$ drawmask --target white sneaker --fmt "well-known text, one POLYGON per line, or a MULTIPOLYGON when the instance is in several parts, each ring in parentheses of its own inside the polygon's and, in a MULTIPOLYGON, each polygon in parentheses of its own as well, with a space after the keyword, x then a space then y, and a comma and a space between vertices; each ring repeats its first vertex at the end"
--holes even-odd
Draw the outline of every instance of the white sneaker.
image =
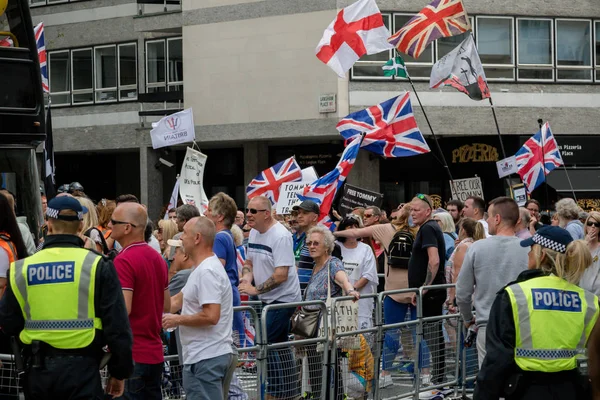
POLYGON ((422 385, 426 386, 430 386, 431 384, 431 374, 423 374, 422 373, 421 378, 422 385))
POLYGON ((424 400, 439 400, 443 399, 448 395, 452 394, 453 390, 448 388, 443 388, 441 389, 435 389, 419 393, 419 399, 424 400))
POLYGON ((445 398, 445 396, 443 392, 439 390, 435 389, 434 389, 432 390, 431 390, 419 393, 419 399, 424 400, 441 400, 445 398))
POLYGON ((392 375, 380 375, 379 378, 379 388, 382 389, 393 385, 392 375))

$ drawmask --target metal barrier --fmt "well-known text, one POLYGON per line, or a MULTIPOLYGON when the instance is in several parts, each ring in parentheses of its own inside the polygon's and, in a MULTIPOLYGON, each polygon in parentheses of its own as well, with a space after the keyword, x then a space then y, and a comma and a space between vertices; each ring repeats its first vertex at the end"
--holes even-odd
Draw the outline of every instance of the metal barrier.
MULTIPOLYGON (((309 393, 321 400, 337 400, 342 398, 388 400, 409 398, 418 399, 421 392, 437 388, 451 388, 454 396, 467 394, 477 374, 477 356, 475 346, 467 350, 462 344, 466 331, 459 314, 439 315, 428 315, 423 304, 424 290, 445 290, 455 285, 439 285, 414 289, 403 289, 362 296, 361 299, 372 299, 374 313, 371 326, 345 331, 338 330, 340 318, 344 317, 335 305, 354 298, 346 296, 331 299, 330 312, 323 301, 312 301, 264 305, 261 301, 247 301, 233 311, 246 313, 248 325, 255 329, 253 346, 238 348, 238 362, 230 388, 229 400, 262 400, 267 398, 296 399, 309 393), (296 338, 292 335, 270 340, 269 322, 287 332, 283 325, 288 323, 293 310, 301 306, 313 306, 320 309, 324 316, 331 312, 331 337, 329 333, 329 318, 323 318, 323 326, 318 337, 310 339, 296 338), (416 297, 416 306, 401 307, 405 315, 389 320, 397 303, 390 302, 393 295, 410 295, 416 297), (390 376, 391 388, 379 387, 382 372, 390 376), (392 310, 384 315, 384 303, 392 310), (415 318, 411 319, 407 311, 411 308, 415 318), (432 374, 423 373, 430 367, 432 374)), ((185 399, 182 378, 182 366, 177 355, 165 356, 165 371, 163 375, 162 394, 164 399, 176 400, 185 399)), ((19 378, 16 373, 12 355, 0 355, 0 394, 19 393, 19 378)))
MULTIPOLYGON (((289 340, 281 342, 269 342, 269 330, 267 324, 268 313, 288 309, 288 314, 302 306, 311 306, 321 309, 321 315, 326 316, 327 308, 323 301, 307 301, 293 303, 271 304, 263 308, 261 322, 262 336, 263 340, 259 357, 261 400, 267 396, 280 399, 295 399, 310 392, 314 398, 325 400, 328 387, 326 386, 329 349, 330 344, 328 334, 328 318, 322 318, 323 329, 319 332, 325 332, 324 336, 308 339, 289 340)), ((289 323, 289 317, 278 320, 278 324, 289 323)))

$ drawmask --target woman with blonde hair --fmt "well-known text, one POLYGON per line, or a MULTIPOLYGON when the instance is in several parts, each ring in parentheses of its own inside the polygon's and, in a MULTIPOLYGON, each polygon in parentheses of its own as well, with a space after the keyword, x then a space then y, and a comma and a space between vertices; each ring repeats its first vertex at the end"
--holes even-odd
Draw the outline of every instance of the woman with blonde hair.
POLYGON ((583 352, 599 314, 598 297, 576 285, 591 262, 591 256, 585 241, 573 240, 569 232, 559 227, 545 226, 538 230, 534 236, 521 242, 522 247, 531 247, 528 260, 528 270, 522 272, 515 282, 510 283, 497 295, 490 312, 486 335, 486 357, 477 378, 474 399, 496 399, 502 397, 513 399, 576 399, 591 398, 585 394, 588 379, 580 376, 578 370, 578 359, 583 352))
POLYGON ((169 219, 165 220, 158 220, 158 228, 156 237, 159 242, 160 247, 164 257, 168 259, 167 246, 167 242, 172 239, 178 233, 178 229, 177 225, 174 220, 169 219))
POLYGON ((455 241, 457 238, 456 232, 455 234, 456 229, 453 218, 448 212, 443 211, 441 212, 437 212, 432 215, 432 220, 437 221, 443 233, 445 244, 446 257, 446 261, 448 261, 455 248, 455 241))
POLYGON ((84 214, 82 233, 86 248, 93 249, 101 253, 105 254, 109 252, 108 246, 101 231, 97 227, 99 223, 96 207, 90 199, 86 197, 75 197, 83 207, 87 210, 84 214))
POLYGON ((600 263, 599 259, 600 255, 600 245, 599 241, 600 233, 600 212, 595 211, 591 211, 587 219, 584 227, 585 239, 591 254, 591 263, 585 270, 579 282, 579 286, 600 296, 600 279, 598 279, 600 272, 600 263))

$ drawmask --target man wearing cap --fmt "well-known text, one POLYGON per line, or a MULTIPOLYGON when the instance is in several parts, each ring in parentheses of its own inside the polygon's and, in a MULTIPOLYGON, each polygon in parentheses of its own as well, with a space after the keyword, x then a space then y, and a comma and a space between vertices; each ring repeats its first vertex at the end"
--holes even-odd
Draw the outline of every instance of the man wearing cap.
MULTIPOLYGON (((487 354, 477 378, 474 400, 504 398, 513 399, 589 399, 589 382, 578 373, 578 360, 584 352, 592 330, 597 334, 595 326, 599 315, 598 297, 570 282, 578 282, 584 270, 591 261, 591 257, 584 241, 574 241, 568 231, 554 226, 543 226, 530 238, 519 242, 522 247, 531 249, 528 254, 527 270, 519 274, 518 278, 498 292, 490 312, 487 328, 487 354)), ((597 364, 595 358, 597 354, 597 343, 591 340, 589 368, 593 386, 597 386, 597 364)))
POLYGON ((133 340, 126 309, 115 268, 110 260, 91 250, 83 248, 84 243, 78 235, 82 229, 84 208, 75 198, 68 196, 53 198, 47 206, 48 234, 42 250, 31 256, 13 263, 9 271, 9 285, 0 303, 0 326, 9 335, 18 335, 24 346, 25 365, 24 390, 26 399, 99 398, 103 396, 99 371, 103 353, 102 349, 106 344, 112 353, 108 363, 109 379, 106 390, 113 397, 123 394, 124 380, 133 372, 132 347, 133 340))

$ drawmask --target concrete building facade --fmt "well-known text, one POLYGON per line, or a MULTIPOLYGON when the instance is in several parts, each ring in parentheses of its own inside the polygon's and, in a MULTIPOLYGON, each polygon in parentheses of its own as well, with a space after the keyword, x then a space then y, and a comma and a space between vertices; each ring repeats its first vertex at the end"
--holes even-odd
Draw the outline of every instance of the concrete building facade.
MULTIPOLYGON (((209 156, 204 186, 208 195, 226 189, 243 208, 245 185, 261 170, 294 153, 302 166, 314 165, 321 176, 335 165, 343 146, 335 127, 339 119, 351 112, 379 103, 411 88, 408 82, 382 77, 381 65, 395 54, 391 51, 361 59, 343 80, 315 57, 315 48, 328 24, 335 19, 339 9, 351 4, 352 0, 182 0, 182 4, 143 4, 125 0, 103 0, 60 2, 44 0, 32 4, 33 23, 45 22, 58 178, 65 181, 77 180, 90 187, 92 197, 110 197, 127 191, 139 194, 155 216, 168 200, 186 146, 159 151, 151 149, 149 130, 152 117, 139 118, 140 109, 171 107, 177 104, 140 104, 140 94, 183 91, 183 108, 193 107, 197 145, 209 156), (335 112, 319 112, 320 96, 335 95, 335 112), (169 169, 158 162, 160 157, 176 164, 169 169)), ((594 0, 583 0, 573 3, 556 0, 513 1, 463 0, 472 22, 474 34, 488 78, 506 153, 512 156, 526 138, 538 130, 538 119, 549 121, 560 145, 564 142, 563 156, 579 192, 593 204, 600 182, 596 171, 600 164, 588 150, 600 144, 597 127, 600 116, 600 12, 594 0)), ((482 176, 487 197, 504 192, 503 184, 495 175, 495 161, 503 157, 489 102, 476 102, 450 88, 429 90, 428 79, 432 64, 462 41, 462 36, 438 41, 417 60, 406 58, 407 66, 454 178, 482 176)), ((384 193, 387 207, 410 199, 415 192, 436 193, 442 202, 450 197, 447 175, 439 161, 440 155, 414 93, 410 96, 419 126, 429 142, 434 154, 403 159, 384 159, 362 150, 348 179, 352 184, 384 193)), ((377 0, 389 30, 395 31, 427 3, 423 1, 377 0)), ((548 179, 554 195, 566 192, 564 176, 557 172, 548 179)))

